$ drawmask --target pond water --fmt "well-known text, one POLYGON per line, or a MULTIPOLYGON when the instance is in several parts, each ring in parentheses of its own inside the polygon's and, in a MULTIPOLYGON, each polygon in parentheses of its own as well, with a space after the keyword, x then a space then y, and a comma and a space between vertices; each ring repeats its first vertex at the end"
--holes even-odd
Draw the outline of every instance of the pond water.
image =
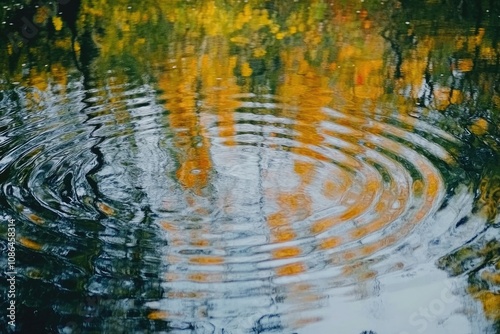
POLYGON ((7 332, 36 333, 496 333, 500 331, 500 243, 499 239, 500 171, 500 4, 478 0, 325 1, 221 0, 193 1, 62 0, 47 2, 6 0, 0 10, 1 26, 0 75, 0 208, 1 286, 7 299, 0 324, 7 332), (15 221, 15 265, 9 258, 11 250, 8 220, 15 221), (14 299, 16 310, 14 328, 5 309, 14 299), (8 297, 11 276, 15 276, 15 297, 8 297))

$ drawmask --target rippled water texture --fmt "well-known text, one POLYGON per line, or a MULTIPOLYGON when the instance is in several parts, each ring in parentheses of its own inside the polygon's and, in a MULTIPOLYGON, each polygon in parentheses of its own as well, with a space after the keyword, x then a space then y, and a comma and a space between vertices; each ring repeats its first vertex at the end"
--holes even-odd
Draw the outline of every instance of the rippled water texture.
MULTIPOLYGON (((458 1, 447 7, 438 1, 427 1, 428 10, 417 9, 412 1, 365 4, 301 1, 291 4, 268 1, 187 3, 174 1, 147 5, 117 1, 99 2, 71 0, 50 5, 12 4, 3 8, 6 47, 2 57, 0 116, 0 207, 3 218, 1 250, 7 250, 7 219, 16 220, 17 330, 21 332, 90 333, 423 333, 496 333, 500 322, 498 218, 500 175, 498 111, 498 8, 490 2, 458 1)), ((6 255, 0 262, 7 268, 6 255)), ((6 287, 6 273, 0 286, 6 287)))

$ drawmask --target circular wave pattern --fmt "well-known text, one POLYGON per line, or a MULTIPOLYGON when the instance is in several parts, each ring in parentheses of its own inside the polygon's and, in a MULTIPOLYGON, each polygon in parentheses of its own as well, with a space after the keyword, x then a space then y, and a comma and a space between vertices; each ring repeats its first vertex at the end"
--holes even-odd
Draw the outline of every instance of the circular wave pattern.
MULTIPOLYGON (((446 187, 439 168, 453 164, 453 158, 439 143, 458 143, 452 136, 413 118, 397 115, 386 116, 345 114, 328 108, 317 110, 300 110, 275 101, 276 97, 267 97, 268 101, 262 102, 263 97, 239 96, 241 104, 234 114, 210 112, 209 106, 196 116, 203 129, 194 131, 185 124, 180 133, 210 138, 193 146, 184 139, 176 146, 183 151, 177 173, 186 204, 181 208, 174 208, 176 203, 182 202, 177 191, 168 196, 158 214, 168 245, 164 250, 167 263, 165 277, 166 299, 147 305, 160 311, 152 313, 152 317, 171 319, 185 319, 186 312, 179 299, 197 304, 192 308, 213 318, 225 317, 232 312, 225 303, 228 295, 237 300, 251 293, 261 300, 245 310, 243 317, 252 317, 262 305, 272 306, 280 293, 271 298, 269 292, 274 284, 298 283, 319 278, 330 268, 338 268, 336 284, 350 284, 345 272, 352 271, 358 261, 380 262, 376 258, 391 258, 387 251, 403 241, 427 218, 438 210, 445 195, 446 187), (205 306, 200 300, 211 300, 212 307, 205 306), (210 157, 210 162, 203 162, 204 153, 210 157), (238 286, 248 286, 242 295, 238 286)), ((322 300, 321 294, 310 286, 291 293, 305 299, 322 300)), ((369 280, 381 273, 370 269, 353 271, 369 280)), ((401 269, 405 264, 394 260, 387 271, 401 269)), ((190 116, 180 112, 185 120, 190 116)))
MULTIPOLYGON (((340 277, 339 284, 348 284, 347 272, 367 260, 375 262, 391 258, 390 249, 403 241, 442 204, 447 188, 440 171, 454 161, 444 146, 459 144, 452 136, 419 120, 397 114, 383 115, 346 114, 329 108, 316 109, 293 107, 279 101, 279 97, 242 95, 232 97, 237 108, 233 111, 222 111, 203 103, 195 106, 168 96, 158 101, 158 92, 148 86, 111 85, 107 90, 83 90, 79 86, 69 93, 65 105, 75 109, 63 110, 59 104, 38 105, 39 111, 6 113, 2 121, 0 171, 3 181, 3 195, 10 209, 27 222, 19 233, 26 234, 23 245, 33 251, 61 260, 71 253, 81 254, 90 265, 80 268, 76 260, 69 265, 87 280, 86 294, 109 294, 125 301, 143 289, 163 292, 161 297, 154 293, 146 293, 144 313, 152 320, 168 320, 170 328, 182 328, 200 318, 220 319, 224 324, 265 313, 290 313, 303 310, 303 300, 322 301, 321 293, 307 283, 327 272, 340 277), (291 296, 296 299, 287 311, 275 306, 291 296), (146 288, 153 278, 158 286, 146 288), (133 282, 139 276, 141 283, 133 282)), ((53 283, 66 279, 63 274, 56 277, 36 270, 27 270, 25 276, 36 276, 53 283)), ((39 92, 19 91, 25 101, 37 98, 39 92)), ((367 269, 362 275, 368 280, 381 273, 367 269)), ((258 316, 249 326, 272 320, 258 316)), ((405 265, 394 261, 391 271, 405 265)))
MULTIPOLYGON (((409 145, 416 145, 446 162, 451 162, 452 158, 443 148, 415 134, 392 125, 343 114, 327 109, 317 112, 325 114, 326 120, 316 124, 307 124, 269 115, 259 115, 248 110, 238 113, 235 118, 234 136, 219 136, 228 130, 217 126, 211 128, 213 167, 217 172, 214 183, 229 184, 227 188, 220 187, 218 194, 228 198, 241 196, 240 191, 259 195, 254 202, 259 202, 261 218, 256 220, 270 237, 270 243, 253 242, 252 257, 233 261, 248 263, 254 260, 262 265, 268 261, 269 268, 275 268, 273 259, 282 257, 299 258, 322 251, 331 254, 331 262, 339 264, 369 255, 400 240, 437 208, 444 194, 445 187, 439 171, 430 160, 409 145), (314 145, 299 140, 314 136, 319 138, 314 145), (245 188, 240 189, 237 182, 245 183, 245 188), (259 189, 252 192, 250 184, 259 189)), ((224 230, 225 250, 231 250, 231 229, 243 230, 242 225, 228 221, 224 230)), ((206 262, 233 263, 230 259, 214 258, 206 262)), ((233 206, 227 205, 228 211, 236 211, 236 217, 244 219, 233 206)), ((171 223, 164 223, 165 229, 176 229, 171 223)), ((178 225, 186 224, 184 216, 178 225)), ((249 224, 248 231, 256 229, 249 224)), ((253 109, 259 104, 250 103, 253 109)), ((245 198, 250 206, 252 199, 245 198)), ((216 237, 207 235, 207 240, 216 237)))

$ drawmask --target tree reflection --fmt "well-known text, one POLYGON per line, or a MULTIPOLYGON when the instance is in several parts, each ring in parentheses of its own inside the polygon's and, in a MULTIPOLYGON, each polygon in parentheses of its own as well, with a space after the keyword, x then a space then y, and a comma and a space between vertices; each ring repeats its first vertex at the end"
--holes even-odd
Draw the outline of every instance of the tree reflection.
MULTIPOLYGON (((326 105, 347 114, 399 114, 419 118, 445 129, 466 143, 454 156, 474 181, 471 191, 475 196, 475 210, 485 218, 487 230, 496 228, 500 202, 498 166, 500 128, 499 5, 494 1, 478 0, 357 2, 341 1, 332 3, 319 0, 288 2, 253 0, 246 2, 214 0, 208 1, 126 1, 71 0, 66 4, 39 5, 34 1, 12 4, 0 9, 0 16, 3 20, 0 54, 1 87, 6 91, 19 86, 35 88, 27 93, 25 107, 33 112, 43 110, 46 91, 66 99, 70 86, 82 78, 86 90, 97 90, 86 96, 85 102, 102 99, 115 108, 96 111, 94 117, 109 116, 129 134, 137 132, 131 116, 134 110, 123 99, 129 82, 150 84, 158 94, 154 99, 166 112, 161 122, 172 131, 172 147, 177 182, 191 194, 183 199, 201 216, 205 209, 196 202, 197 197, 209 197, 211 178, 214 172, 213 149, 208 122, 200 118, 200 110, 214 115, 225 147, 236 146, 238 115, 244 101, 234 96, 277 94, 287 107, 277 112, 278 116, 294 119, 289 129, 296 132, 299 145, 289 151, 321 162, 328 159, 308 148, 324 143, 317 127, 327 116, 317 111, 326 105)), ((485 232, 476 244, 465 246, 442 260, 441 266, 455 275, 469 274, 470 293, 483 303, 486 315, 498 323, 498 275, 497 238, 485 232), (481 259, 481 265, 471 271, 463 270, 465 259, 481 259)), ((306 191, 315 175, 315 162, 298 159, 292 163, 299 182, 294 189, 271 189, 266 195, 278 204, 266 217, 270 239, 279 243, 298 238, 293 222, 311 214, 311 195, 306 191)), ((307 270, 307 265, 299 261, 276 269, 277 276, 295 276, 307 270)), ((320 191, 333 200, 337 192, 350 186, 347 177, 345 183, 324 182, 320 191)), ((209 227, 190 232, 189 246, 208 247, 211 241, 203 238, 209 227)), ((286 247, 275 249, 272 255, 277 260, 301 255, 300 247, 286 247)), ((346 267, 346 273, 365 281, 374 276, 371 268, 346 267)), ((224 263, 222 258, 199 256, 191 259, 195 265, 218 266, 224 263)), ((44 246, 32 236, 25 236, 19 241, 29 251, 42 251, 44 246)), ((311 227, 310 234, 318 234, 336 223, 320 220, 311 227)), ((376 220, 368 228, 351 231, 353 238, 372 232, 383 223, 376 220)), ((344 214, 346 220, 356 217, 369 203, 368 199, 344 214)), ((319 244, 320 249, 327 250, 340 246, 340 239, 332 237, 319 244)), ((96 202, 97 210, 110 217, 112 208, 103 202, 96 202)), ((191 273, 190 280, 204 282, 212 279, 202 273, 191 273)), ((163 228, 178 242, 172 222, 164 222, 163 228)), ((148 314, 151 320, 166 318, 164 311, 148 314)), ((376 189, 373 179, 365 194, 368 198, 376 189)), ((363 250, 368 255, 378 250, 376 244, 363 250)), ((415 181, 412 191, 417 194, 423 186, 415 181)), ((165 199, 165 209, 169 210, 169 199, 165 199)), ((378 213, 388 210, 381 204, 378 213)), ((124 145, 135 146, 132 139, 124 145)))

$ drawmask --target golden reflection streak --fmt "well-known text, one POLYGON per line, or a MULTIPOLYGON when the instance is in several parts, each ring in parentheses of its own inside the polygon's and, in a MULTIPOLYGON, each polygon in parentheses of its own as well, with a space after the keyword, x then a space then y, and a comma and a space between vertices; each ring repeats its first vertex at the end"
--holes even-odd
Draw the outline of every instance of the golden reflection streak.
POLYGON ((234 146, 236 133, 234 116, 235 110, 241 106, 241 102, 236 99, 237 94, 241 94, 241 88, 237 85, 234 73, 237 63, 237 56, 230 56, 229 46, 226 40, 218 38, 216 39, 210 39, 207 53, 202 56, 200 60, 200 74, 202 82, 202 90, 204 97, 204 103, 207 109, 212 111, 218 116, 218 121, 219 137, 224 138, 224 144, 228 146, 234 146))
POLYGON ((24 246, 33 250, 35 250, 37 251, 42 249, 43 245, 30 239, 25 237, 21 237, 20 239, 19 237, 19 243, 24 246))
POLYGON ((201 123, 196 110, 196 80, 198 72, 198 62, 195 56, 177 59, 175 63, 176 68, 162 72, 158 84, 159 88, 163 90, 167 99, 165 107, 170 112, 168 116, 170 126, 175 133, 174 144, 177 149, 177 157, 179 162, 179 166, 176 173, 177 178, 183 187, 192 191, 197 195, 201 195, 203 190, 207 185, 210 171, 212 167, 209 150, 210 145, 206 131, 201 123))
MULTIPOLYGON (((176 146, 180 151, 180 166, 177 173, 181 183, 185 188, 193 190, 195 194, 200 195, 202 188, 208 184, 208 176, 212 167, 210 158, 208 134, 195 111, 195 98, 196 94, 194 90, 196 79, 201 82, 200 92, 204 97, 203 110, 217 115, 218 121, 219 137, 224 138, 224 144, 228 146, 234 146, 236 132, 234 116, 234 112, 242 104, 234 97, 242 91, 237 84, 234 72, 236 65, 236 57, 229 55, 229 48, 226 40, 219 38, 213 37, 205 39, 204 53, 195 63, 194 59, 188 59, 185 64, 177 62, 178 71, 173 71, 172 75, 166 75, 160 86, 166 93, 168 99, 166 108, 170 110, 169 122, 172 128, 178 129, 175 141, 176 146), (193 145, 194 137, 202 137, 202 145, 193 145), (198 173, 193 176, 189 171, 197 168, 198 173)), ((190 231, 188 238, 184 235, 187 231, 166 220, 162 225, 164 229, 168 231, 172 240, 177 240, 175 247, 203 248, 208 249, 213 246, 213 242, 205 238, 210 227, 205 224, 199 229, 190 231)), ((183 275, 166 275, 167 281, 178 281, 182 279, 197 283, 220 282, 224 279, 222 274, 199 271, 192 271, 183 275)), ((226 260, 223 256, 192 256, 185 260, 190 264, 198 266, 219 266, 224 264, 226 260)), ((198 202, 192 197, 187 197, 188 205, 195 207, 198 202)), ((202 207, 194 210, 203 216, 208 214, 202 207)), ((191 298, 205 298, 201 295, 190 294, 191 298)))
MULTIPOLYGON (((316 174, 317 161, 327 162, 331 159, 313 149, 322 145, 324 138, 317 130, 323 121, 327 120, 327 115, 320 109, 331 101, 331 92, 328 88, 328 79, 316 73, 315 69, 311 67, 305 59, 305 50, 301 48, 294 48, 282 54, 283 64, 285 73, 283 82, 278 88, 278 94, 286 107, 281 114, 285 117, 296 120, 292 128, 297 134, 295 138, 296 146, 289 148, 294 157, 299 157, 294 160, 294 172, 299 178, 299 184, 292 192, 278 192, 274 197, 279 207, 279 211, 269 215, 267 220, 273 240, 279 242, 292 241, 296 236, 293 226, 294 221, 305 219, 312 214, 312 200, 307 189, 316 174)), ((293 276, 304 272, 308 266, 304 263, 298 262, 281 266, 275 269, 276 276, 293 276)), ((302 248, 293 246, 279 247, 271 253, 272 258, 281 259, 299 257, 302 253, 302 248)))

